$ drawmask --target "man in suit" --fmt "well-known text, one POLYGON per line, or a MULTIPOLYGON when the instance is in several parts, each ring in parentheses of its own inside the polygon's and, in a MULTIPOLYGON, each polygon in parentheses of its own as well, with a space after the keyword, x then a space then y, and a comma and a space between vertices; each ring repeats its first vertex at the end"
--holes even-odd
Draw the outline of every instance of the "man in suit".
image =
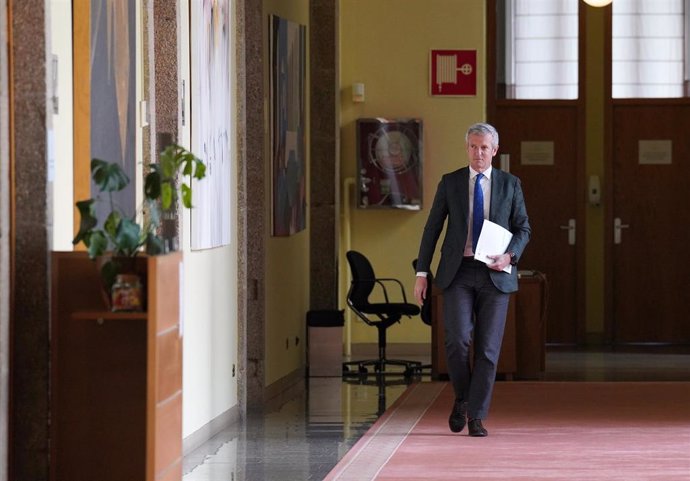
POLYGON ((417 274, 414 291, 416 300, 421 304, 430 292, 426 276, 430 269, 437 241, 447 220, 446 232, 441 249, 441 255, 436 275, 436 283, 443 291, 443 307, 448 371, 455 395, 455 399, 449 419, 449 427, 452 432, 461 432, 467 422, 470 436, 484 436, 488 434, 481 422, 488 414, 505 324, 510 294, 518 290, 517 263, 530 237, 530 228, 520 181, 516 176, 492 167, 491 163, 499 148, 499 137, 495 127, 485 123, 478 123, 469 127, 465 137, 469 166, 444 175, 439 184, 423 233, 417 261, 417 274), (513 235, 506 250, 489 256, 488 264, 473 258, 483 219, 489 220, 510 231, 513 235), (473 365, 470 364, 470 345, 474 348, 473 365), (510 264, 510 273, 503 271, 510 264))

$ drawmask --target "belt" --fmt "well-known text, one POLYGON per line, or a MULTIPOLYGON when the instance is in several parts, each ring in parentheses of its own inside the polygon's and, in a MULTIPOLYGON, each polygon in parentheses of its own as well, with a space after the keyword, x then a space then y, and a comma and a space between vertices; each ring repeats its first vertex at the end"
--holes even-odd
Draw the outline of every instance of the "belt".
POLYGON ((484 264, 484 263, 476 259, 472 256, 464 256, 463 259, 463 263, 473 263, 484 264))

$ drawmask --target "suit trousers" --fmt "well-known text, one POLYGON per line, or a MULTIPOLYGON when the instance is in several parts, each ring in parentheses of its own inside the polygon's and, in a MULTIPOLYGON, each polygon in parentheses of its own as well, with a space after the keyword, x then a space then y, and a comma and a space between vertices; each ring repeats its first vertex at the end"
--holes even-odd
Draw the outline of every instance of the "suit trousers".
POLYGON ((469 419, 486 419, 490 405, 505 325, 510 295, 499 291, 493 284, 489 274, 489 269, 484 263, 465 257, 452 283, 443 292, 443 304, 445 335, 445 344, 449 376, 457 399, 467 402, 467 411, 469 419), (471 364, 470 359, 471 345, 474 351, 471 364))

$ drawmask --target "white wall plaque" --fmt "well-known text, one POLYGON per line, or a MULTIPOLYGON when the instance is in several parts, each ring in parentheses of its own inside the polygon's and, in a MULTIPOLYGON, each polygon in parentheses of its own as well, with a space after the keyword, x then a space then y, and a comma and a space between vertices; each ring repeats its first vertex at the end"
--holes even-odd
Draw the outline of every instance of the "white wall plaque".
POLYGON ((638 140, 638 160, 639 164, 672 164, 672 140, 638 140))
POLYGON ((521 165, 554 165, 554 141, 523 141, 521 144, 521 165))

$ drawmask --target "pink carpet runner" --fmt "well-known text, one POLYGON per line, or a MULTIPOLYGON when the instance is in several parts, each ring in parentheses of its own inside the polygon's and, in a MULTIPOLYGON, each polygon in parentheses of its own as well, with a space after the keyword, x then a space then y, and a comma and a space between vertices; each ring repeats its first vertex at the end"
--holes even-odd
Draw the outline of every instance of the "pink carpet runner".
POLYGON ((484 423, 490 434, 485 438, 469 438, 466 428, 461 434, 453 434, 448 430, 447 420, 453 398, 452 390, 447 383, 421 383, 412 385, 347 454, 325 479, 331 481, 475 480, 488 481, 522 480, 527 481, 553 480, 660 481, 690 481, 690 383, 608 382, 503 382, 496 385, 490 415, 484 423))

